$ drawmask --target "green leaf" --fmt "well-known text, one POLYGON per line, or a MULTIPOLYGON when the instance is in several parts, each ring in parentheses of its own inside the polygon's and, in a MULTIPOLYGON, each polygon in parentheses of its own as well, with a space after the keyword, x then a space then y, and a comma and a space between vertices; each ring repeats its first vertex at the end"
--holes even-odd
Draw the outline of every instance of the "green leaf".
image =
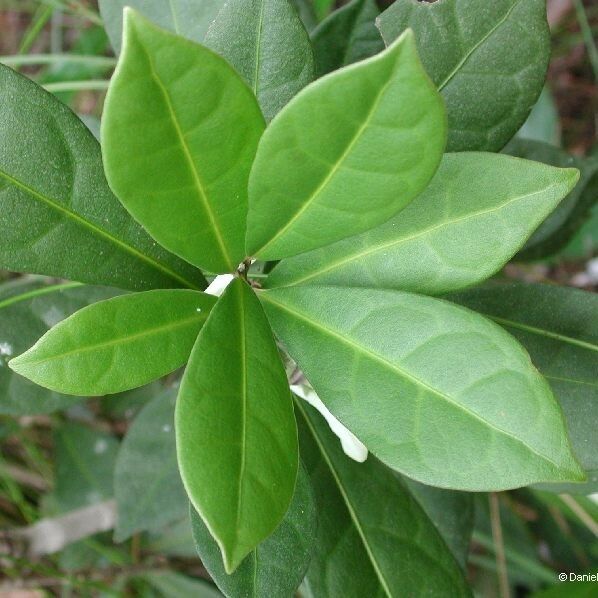
POLYGON ((414 30, 423 64, 443 95, 447 108, 449 124, 448 151, 478 150, 499 151, 518 130, 524 122, 542 90, 550 55, 550 36, 546 18, 546 0, 445 0, 433 3, 398 0, 378 18, 378 26, 386 43, 390 43, 409 27, 414 30))
POLYGON ((546 382, 533 367, 525 350, 497 325, 468 310, 437 299, 395 291, 325 287, 291 287, 262 292, 260 296, 274 330, 330 411, 385 463, 408 476, 429 485, 475 491, 511 488, 541 481, 581 480, 585 478, 571 453, 561 411, 546 382))
POLYGON ((371 57, 384 49, 384 43, 375 25, 375 19, 380 13, 375 0, 353 0, 333 13, 318 26, 312 34, 312 39, 316 58, 317 74, 320 76, 363 59, 371 57))
POLYGON ((53 327, 28 351, 10 361, 9 365, 14 371, 38 384, 59 392, 89 396, 110 394, 141 386, 175 370, 187 361, 197 335, 215 302, 212 296, 190 290, 158 290, 121 296, 88 306, 53 327))
POLYGON ((73 423, 65 423, 55 430, 55 448, 54 459, 56 464, 54 498, 60 512, 66 512, 106 500, 113 496, 113 473, 119 442, 111 435, 73 423))
POLYGON ((310 40, 296 10, 288 0, 228 0, 209 29, 205 39, 205 44, 228 60, 251 88, 258 99, 265 118, 269 121, 304 87, 314 79, 314 58, 310 40))
POLYGON ((184 287, 203 288, 204 279, 198 271, 164 251, 133 221, 108 188, 103 171, 99 144, 84 124, 65 106, 30 80, 0 64, 0 88, 4 89, 0 106, 0 198, 2 205, 0 216, 0 268, 138 290, 153 288, 184 287))
POLYGON ((319 247, 368 229, 387 220, 407 205, 426 186, 439 164, 445 141, 445 118, 442 102, 418 60, 413 35, 407 33, 386 51, 370 59, 331 74, 311 84, 293 99, 272 122, 261 140, 250 178, 247 252, 262 259, 278 259, 319 247))
POLYGON ((509 283, 488 285, 450 296, 452 300, 476 310, 497 322, 517 338, 528 350, 534 364, 547 379, 561 405, 564 412, 574 450, 589 478, 588 483, 582 484, 556 485, 556 490, 560 492, 588 493, 598 491, 598 440, 595 427, 598 416, 598 384, 596 378, 598 367, 598 298, 596 294, 574 289, 538 284, 509 283))
POLYGON ((472 285, 489 277, 500 269, 522 246, 526 240, 574 186, 579 174, 575 169, 561 170, 537 163, 489 153, 446 154, 432 182, 409 206, 388 222, 359 236, 341 241, 331 246, 288 259, 279 264, 267 281, 268 287, 295 284, 326 284, 346 286, 393 288, 430 294, 438 294, 472 285))
POLYGON ((243 259, 247 204, 247 182, 259 139, 264 128, 264 121, 255 97, 226 61, 207 49, 156 27, 138 13, 127 9, 125 24, 125 46, 107 95, 102 125, 102 142, 107 177, 112 188, 129 211, 158 241, 188 261, 213 272, 234 271, 243 259))
POLYGON ((535 260, 552 255, 565 247, 579 229, 590 216, 592 207, 598 198, 598 157, 580 158, 571 155, 559 148, 537 141, 522 139, 515 139, 504 149, 506 153, 519 157, 542 162, 559 167, 572 166, 578 168, 581 173, 580 181, 576 186, 532 236, 518 256, 521 260, 535 260))
POLYGON ((446 490, 424 485, 402 476, 402 481, 432 522, 462 568, 466 570, 468 556, 474 521, 474 507, 473 496, 469 493, 446 490))
POLYGON ((312 562, 307 574, 307 583, 314 595, 319 597, 412 596, 436 595, 469 596, 463 576, 455 560, 433 525, 403 483, 387 468, 371 455, 363 465, 352 461, 341 450, 339 444, 320 415, 304 402, 298 401, 297 405, 302 455, 311 478, 319 516, 319 525, 312 562))
POLYGON ((72 405, 77 399, 71 396, 61 395, 43 388, 13 372, 7 365, 8 359, 26 350, 50 328, 76 311, 96 301, 109 298, 119 293, 112 289, 83 286, 77 283, 69 283, 49 285, 43 280, 32 281, 23 278, 0 285, 0 413, 17 416, 49 413, 72 405))
POLYGON ((102 18, 113 47, 118 55, 120 51, 123 26, 123 12, 126 6, 136 9, 153 22, 166 29, 196 42, 201 42, 205 35, 211 22, 215 19, 225 0, 99 0, 99 6, 102 18))
POLYGON ((217 542, 223 554, 226 571, 230 574, 254 548, 274 531, 288 509, 294 491, 298 462, 297 436, 292 403, 284 369, 267 320, 253 291, 241 279, 234 279, 213 310, 198 338, 183 378, 175 414, 175 421, 179 467, 189 498, 217 542))
POLYGON ((199 515, 191 507, 191 517, 195 542, 200 559, 212 578, 227 597, 248 596, 269 598, 292 596, 304 577, 311 558, 316 529, 316 515, 314 501, 309 479, 304 468, 300 466, 294 495, 291 505, 284 518, 274 532, 251 552, 232 575, 228 575, 225 571, 219 549, 199 515))
POLYGON ((133 423, 121 444, 115 468, 114 486, 119 515, 114 536, 116 542, 120 542, 140 531, 154 531, 183 518, 188 511, 188 501, 177 470, 174 428, 174 409, 176 394, 173 390, 154 398, 145 406, 133 423))

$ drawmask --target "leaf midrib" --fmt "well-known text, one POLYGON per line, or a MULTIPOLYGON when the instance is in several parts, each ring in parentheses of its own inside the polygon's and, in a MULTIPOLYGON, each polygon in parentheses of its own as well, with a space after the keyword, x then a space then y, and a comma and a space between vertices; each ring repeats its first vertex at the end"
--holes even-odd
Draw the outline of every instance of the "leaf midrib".
POLYGON ((13 296, 1 301, 0 302, 0 309, 8 307, 19 302, 60 291, 85 286, 81 283, 77 282, 72 282, 70 283, 66 283, 47 286, 13 296))
POLYGON ((241 413, 242 423, 241 446, 241 460, 238 479, 238 490, 236 510, 236 523, 235 528, 237 532, 237 537, 239 534, 239 526, 241 519, 241 513, 245 482, 247 433, 247 402, 248 398, 247 377, 247 357, 245 311, 243 292, 244 289, 240 286, 239 301, 240 340, 241 354, 241 413))
MULTIPOLYGON (((455 76, 468 60, 474 52, 492 36, 508 19, 515 8, 520 4, 521 0, 517 0, 507 11, 501 20, 500 20, 477 42, 466 53, 459 62, 438 86, 438 90, 441 91, 455 76)), ((435 6, 430 6, 430 10, 434 10, 435 6)))
POLYGON ((173 21, 174 31, 178 34, 180 34, 180 29, 178 21, 178 19, 175 7, 175 0, 169 0, 169 6, 173 21))
POLYGON ((194 284, 164 265, 110 234, 109 232, 99 227, 85 218, 69 209, 56 200, 46 196, 31 187, 25 183, 17 179, 0 169, 0 177, 4 178, 10 184, 50 207, 61 214, 73 220, 76 224, 89 229, 95 234, 106 239, 121 249, 166 275, 187 287, 196 290, 202 290, 194 284))
POLYGON ((234 271, 235 267, 221 233, 220 227, 209 200, 193 158, 185 136, 183 132, 167 89, 162 82, 153 62, 152 56, 141 41, 140 46, 145 54, 150 68, 150 73, 152 78, 162 93, 170 118, 176 133, 177 138, 186 160, 192 176, 197 195, 203 208, 209 219, 213 233, 221 255, 230 271, 234 271))
POLYGON ((354 261, 371 256, 372 255, 401 245, 437 231, 443 228, 453 226, 460 223, 506 209, 511 204, 541 194, 558 185, 557 183, 553 183, 540 190, 513 198, 498 206, 470 214, 451 220, 446 220, 433 226, 426 228, 407 236, 398 238, 380 245, 370 246, 366 249, 346 256, 332 263, 321 269, 310 273, 306 276, 297 280, 291 280, 289 284, 296 285, 320 276, 354 261))
POLYGON ((320 452, 328 467, 334 479, 352 520, 361 538, 364 547, 374 570, 384 591, 389 598, 393 598, 388 584, 371 548, 358 515, 346 491, 338 473, 319 437, 303 407, 298 400, 294 402, 302 415, 314 439, 320 450, 320 452))
POLYGON ((398 57, 396 57, 393 67, 387 81, 378 92, 363 123, 359 126, 353 137, 341 155, 333 165, 329 172, 317 187, 305 201, 300 208, 274 236, 258 250, 254 251, 254 255, 258 255, 273 244, 293 226, 322 192, 336 175, 339 170, 371 122, 379 105, 383 98, 387 90, 392 83, 398 57))
MULTIPOLYGON (((113 338, 111 340, 78 348, 48 357, 37 360, 20 360, 21 355, 10 362, 17 366, 35 366, 59 359, 63 359, 72 355, 90 352, 107 348, 113 346, 126 345, 136 341, 142 338, 152 336, 167 331, 171 331, 188 326, 192 323, 205 319, 205 315, 198 315, 171 323, 146 329, 140 332, 130 335, 113 338)), ((30 351, 35 350, 35 346, 30 351)))
POLYGON ((456 402, 449 396, 393 363, 382 356, 367 348, 358 344, 351 339, 340 334, 334 330, 314 320, 308 316, 275 300, 269 294, 267 290, 260 295, 265 300, 270 302, 279 308, 325 334, 331 336, 357 353, 361 353, 370 359, 393 371, 428 392, 435 395, 446 402, 453 408, 457 409, 484 426, 520 445, 542 460, 548 462, 560 472, 563 468, 546 456, 539 453, 525 442, 508 432, 499 428, 479 415, 460 404, 456 402))
POLYGON ((263 24, 265 5, 265 0, 261 0, 260 11, 258 19, 258 27, 256 39, 256 51, 255 66, 253 87, 254 95, 258 98, 258 89, 259 75, 261 64, 261 43, 263 28, 263 24))
POLYGON ((534 334, 552 339, 588 350, 598 352, 598 345, 587 342, 554 332, 519 322, 478 311, 483 315, 493 320, 499 324, 534 334))

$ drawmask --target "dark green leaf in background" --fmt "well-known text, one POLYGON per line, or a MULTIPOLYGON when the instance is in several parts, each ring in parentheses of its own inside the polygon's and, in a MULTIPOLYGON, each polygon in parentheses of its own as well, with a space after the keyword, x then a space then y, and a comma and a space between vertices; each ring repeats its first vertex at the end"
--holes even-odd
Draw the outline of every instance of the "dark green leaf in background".
POLYGON ((293 500, 284 518, 274 532, 251 552, 231 576, 226 573, 218 547, 199 515, 191 507, 191 516, 194 538, 201 561, 224 594, 232 598, 250 597, 257 598, 280 598, 291 597, 303 579, 311 558, 317 525, 315 507, 309 479, 303 467, 300 466, 293 500))
POLYGON ((408 478, 402 477, 402 481, 435 526, 455 558, 462 568, 466 571, 469 549, 474 521, 474 503, 471 493, 452 491, 424 485, 408 478))
POLYGON ((598 157, 579 158, 571 155, 557 147, 538 141, 516 138, 504 148, 505 153, 559 167, 574 167, 579 169, 581 174, 580 180, 576 186, 534 234, 517 257, 523 260, 534 260, 546 257, 554 254, 566 246, 591 213, 591 209, 598 201, 598 157))
POLYGON ((269 326, 260 304, 251 288, 238 277, 230 284, 210 315, 197 340, 183 378, 175 413, 178 461, 185 488, 194 507, 201 516, 220 547, 227 572, 232 572, 250 552, 278 526, 289 506, 294 490, 298 464, 297 436, 292 403, 285 372, 269 326))
POLYGON ((66 423, 56 429, 55 436, 55 450, 54 457, 56 464, 54 498, 60 512, 66 512, 103 501, 113 496, 113 473, 119 442, 112 436, 100 431, 91 429, 83 425, 74 423, 66 423))
POLYGON ((275 269, 267 282, 267 286, 282 286, 292 284, 327 284, 345 286, 392 288, 430 294, 438 294, 472 285, 489 277, 501 268, 518 250, 575 184, 579 173, 573 169, 557 169, 538 163, 487 153, 446 154, 430 185, 407 207, 388 222, 359 236, 340 241, 333 245, 284 260, 275 269))
POLYGON ((294 6, 298 13, 305 26, 307 31, 312 31, 317 24, 317 20, 313 4, 312 4, 311 0, 291 0, 291 4, 294 6))
POLYGON ((545 85, 539 98, 527 119, 517 134, 518 138, 540 141, 554 145, 560 146, 561 140, 561 125, 555 100, 548 85, 545 85))
POLYGON ((209 26, 216 17, 226 0, 99 0, 99 8, 113 47, 117 53, 120 53, 123 24, 123 9, 128 6, 138 10, 153 22, 162 27, 196 42, 202 42, 209 26))
POLYGON ((442 101, 419 62, 412 34, 407 33, 384 52, 370 59, 340 70, 309 85, 287 105, 271 123, 261 140, 250 178, 247 253, 262 259, 278 259, 307 251, 366 230, 387 220, 407 205, 428 183, 438 166, 445 143, 445 117, 442 101))
POLYGON ((156 397, 147 404, 134 421, 121 444, 115 468, 114 486, 118 509, 118 520, 115 532, 115 541, 120 542, 140 531, 155 531, 185 517, 188 511, 188 500, 177 469, 174 427, 174 408, 176 397, 175 391, 171 390, 156 397))
POLYGON ((89 396, 111 394, 144 385, 175 370, 187 361, 198 333, 216 300, 211 295, 189 290, 157 290, 121 296, 97 303, 79 311, 49 330, 30 350, 11 360, 10 366, 14 371, 45 387, 59 392, 89 396))
POLYGON ((435 595, 468 596, 469 592, 459 566, 432 523, 401 481, 386 467, 371 455, 363 465, 352 461, 341 450, 338 442, 319 413, 300 400, 297 404, 302 455, 314 489, 319 519, 319 525, 312 562, 307 574, 308 589, 319 598, 382 596, 393 597, 435 595))
POLYGON ((44 280, 20 279, 4 283, 0 287, 0 413, 15 416, 49 413, 70 406, 76 401, 76 397, 62 395, 39 386, 12 371, 7 364, 10 359, 26 350, 54 325, 78 310, 90 304, 117 295, 118 291, 106 288, 84 286, 77 283, 69 283, 50 285, 44 280))
POLYGON ((269 121, 304 87, 314 79, 314 58, 310 40, 296 10, 288 0, 228 0, 209 29, 205 39, 205 44, 228 60, 251 88, 258 99, 265 118, 269 121))
POLYGON ((474 491, 506 489, 543 481, 578 481, 584 478, 570 448, 561 411, 546 382, 533 367, 525 350, 496 324, 471 311, 441 300, 402 292, 371 289, 297 286, 260 292, 260 296, 273 329, 330 411, 385 463, 412 478, 434 486, 474 491))
POLYGON ((409 27, 414 30, 423 64, 445 99, 449 121, 448 151, 480 150, 497 152, 512 138, 526 119, 542 90, 550 56, 550 37, 546 17, 546 0, 444 0, 432 3, 409 0, 398 0, 379 17, 378 24, 384 39, 388 45, 409 27))
POLYGON ((151 571, 138 577, 148 582, 151 586, 157 590, 162 598, 218 598, 222 595, 215 588, 205 581, 195 578, 190 577, 181 573, 173 571, 151 571))
POLYGON ((321 76, 342 67, 372 56, 384 49, 384 43, 378 30, 375 25, 375 19, 380 13, 375 0, 353 0, 333 13, 320 24, 312 33, 312 39, 316 60, 317 75, 321 76))
POLYGON ((102 284, 137 290, 176 287, 203 288, 204 280, 201 273, 160 248, 129 215, 109 189, 103 171, 99 145, 85 125, 65 106, 30 80, 0 64, 0 88, 2 92, 0 111, 0 197, 2 204, 0 215, 0 268, 16 271, 43 274, 94 284, 102 284))
POLYGON ((126 44, 107 95, 102 124, 102 144, 107 177, 112 188, 126 207, 158 241, 185 259, 211 272, 233 272, 244 258, 244 245, 247 211, 247 182, 259 139, 265 126, 258 104, 251 91, 226 61, 209 50, 157 27, 129 8, 126 12, 125 33, 126 44))
POLYGON ((320 20, 326 17, 326 16, 332 9, 335 3, 335 0, 311 0, 317 17, 320 20))
POLYGON ((590 493, 598 491, 598 437, 596 430, 598 411, 598 298, 596 294, 574 289, 538 284, 506 283, 488 285, 451 296, 451 300, 458 302, 493 319, 517 338, 528 350, 534 364, 547 379, 562 407, 565 415, 574 450, 588 476, 588 482, 583 484, 556 485, 554 489, 560 492, 590 493))

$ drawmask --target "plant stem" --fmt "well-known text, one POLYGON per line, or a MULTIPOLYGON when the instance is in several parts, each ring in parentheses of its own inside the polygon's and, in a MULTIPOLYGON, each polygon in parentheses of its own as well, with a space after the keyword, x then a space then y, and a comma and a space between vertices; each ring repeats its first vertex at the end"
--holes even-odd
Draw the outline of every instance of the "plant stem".
POLYGON ((18 50, 19 54, 23 54, 27 53, 52 15, 54 9, 50 6, 40 7, 36 13, 32 22, 26 32, 21 42, 18 50))
POLYGON ((55 93, 59 92, 82 91, 98 91, 107 90, 110 82, 107 80, 90 80, 86 81, 68 81, 45 84, 43 87, 48 91, 55 93))
POLYGON ((588 529, 590 531, 598 538, 598 525, 587 511, 571 496, 567 494, 562 494, 558 496, 571 510, 588 529))
POLYGON ((54 9, 59 9, 74 15, 85 18, 97 25, 102 25, 103 23, 101 17, 94 11, 86 7, 76 0, 72 0, 69 2, 65 2, 61 0, 41 0, 42 3, 54 9))
POLYGON ((501 598, 510 598, 510 589, 504 545, 500 515, 500 508, 498 494, 492 491, 489 496, 490 515, 493 539, 494 541, 500 594, 501 598))
POLYGON ((18 55, 0 56, 0 62, 7 66, 14 67, 34 65, 51 65, 64 62, 68 62, 76 64, 80 64, 92 67, 102 67, 111 68, 116 65, 116 59, 109 57, 89 55, 67 54, 28 54, 24 55, 18 55))
MULTIPOLYGON (((524 555, 506 547, 505 552, 508 562, 545 583, 552 584, 555 580, 554 571, 532 560, 528 557, 524 555)), ((478 532, 474 532, 473 536, 473 540, 485 548, 491 551, 496 548, 492 539, 478 532)), ((493 567, 496 569, 496 565, 493 567)))
POLYGON ((596 81, 598 82, 598 51, 587 16, 582 0, 575 0, 575 6, 577 17, 592 67, 596 81))

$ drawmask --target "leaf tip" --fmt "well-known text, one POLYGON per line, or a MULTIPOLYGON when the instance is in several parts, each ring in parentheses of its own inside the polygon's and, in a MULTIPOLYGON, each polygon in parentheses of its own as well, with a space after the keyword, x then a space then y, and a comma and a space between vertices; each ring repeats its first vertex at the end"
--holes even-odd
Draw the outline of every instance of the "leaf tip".
POLYGON ((7 363, 8 367, 16 373, 22 375, 25 368, 23 367, 26 363, 26 356, 28 352, 26 352, 12 359, 7 363))
POLYGON ((238 545, 228 548, 221 545, 221 549, 225 571, 229 575, 233 574, 250 552, 252 550, 243 550, 238 545))
POLYGON ((411 51, 417 53, 417 48, 415 40, 415 34, 412 28, 407 28, 391 43, 387 47, 384 53, 390 54, 388 53, 400 52, 400 48, 404 46, 408 48, 411 51))

